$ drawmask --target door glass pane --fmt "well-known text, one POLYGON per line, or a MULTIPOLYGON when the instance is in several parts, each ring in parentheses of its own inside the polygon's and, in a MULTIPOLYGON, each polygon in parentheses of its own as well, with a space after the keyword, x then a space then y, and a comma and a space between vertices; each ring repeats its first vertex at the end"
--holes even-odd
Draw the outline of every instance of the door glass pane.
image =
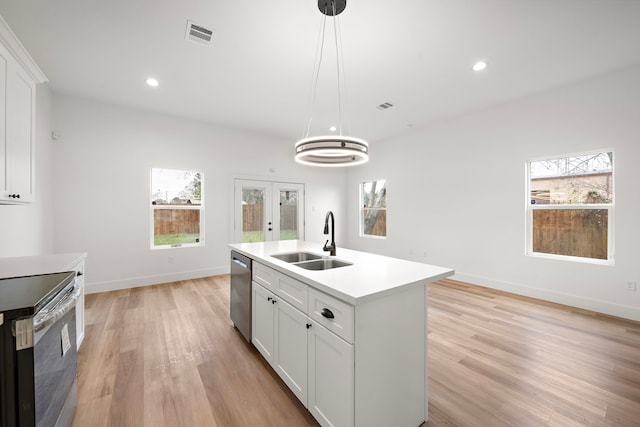
POLYGON ((242 242, 260 242, 265 240, 264 231, 264 222, 265 224, 264 214, 265 188, 252 188, 242 187, 242 242))
POLYGON ((299 235, 298 230, 298 204, 299 202, 298 191, 294 190, 280 190, 279 196, 280 214, 280 233, 279 240, 297 240, 299 235))

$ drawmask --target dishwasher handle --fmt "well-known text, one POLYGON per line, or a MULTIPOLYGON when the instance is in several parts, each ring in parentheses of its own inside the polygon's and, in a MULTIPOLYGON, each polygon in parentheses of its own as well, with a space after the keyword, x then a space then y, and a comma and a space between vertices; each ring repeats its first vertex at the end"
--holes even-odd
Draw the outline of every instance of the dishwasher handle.
POLYGON ((242 268, 247 269, 249 269, 248 268, 247 264, 240 260, 236 258, 233 258, 233 262, 241 266, 242 268))

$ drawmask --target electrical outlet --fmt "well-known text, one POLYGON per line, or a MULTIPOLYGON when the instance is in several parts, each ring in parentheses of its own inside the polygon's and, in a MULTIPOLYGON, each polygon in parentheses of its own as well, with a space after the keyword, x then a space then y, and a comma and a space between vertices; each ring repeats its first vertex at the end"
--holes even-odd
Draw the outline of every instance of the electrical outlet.
POLYGON ((637 291, 637 282, 635 281, 626 281, 626 289, 633 292, 637 291))

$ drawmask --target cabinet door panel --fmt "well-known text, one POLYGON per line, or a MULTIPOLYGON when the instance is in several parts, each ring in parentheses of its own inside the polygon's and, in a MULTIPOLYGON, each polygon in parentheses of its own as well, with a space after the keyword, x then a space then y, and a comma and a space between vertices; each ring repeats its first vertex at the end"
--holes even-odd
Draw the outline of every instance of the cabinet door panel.
POLYGON ((16 69, 12 69, 7 76, 7 102, 6 121, 7 167, 11 181, 10 186, 11 192, 21 195, 19 201, 25 202, 32 201, 33 191, 32 174, 33 156, 32 136, 33 90, 32 83, 16 69))
POLYGON ((9 54, 1 43, 0 46, 0 200, 7 197, 8 187, 6 164, 6 118, 6 97, 7 75, 8 60, 9 54))
POLYGON ((269 363, 273 366, 274 340, 274 306, 272 302, 274 295, 255 282, 252 282, 252 343, 269 363))
POLYGON ((351 426, 354 422, 354 354, 353 345, 346 342, 313 320, 309 335, 309 384, 308 409, 321 425, 338 427, 343 426, 351 426))
POLYGON ((276 341, 275 370, 303 404, 307 405, 307 316, 280 298, 276 305, 276 341))

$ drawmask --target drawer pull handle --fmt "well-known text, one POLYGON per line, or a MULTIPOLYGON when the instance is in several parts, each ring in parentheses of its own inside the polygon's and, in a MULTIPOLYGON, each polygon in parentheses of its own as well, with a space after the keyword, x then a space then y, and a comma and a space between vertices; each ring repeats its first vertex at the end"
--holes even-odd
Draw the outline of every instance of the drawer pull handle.
POLYGON ((330 309, 326 308, 323 308, 321 312, 321 315, 326 318, 331 319, 335 318, 333 313, 330 309))

